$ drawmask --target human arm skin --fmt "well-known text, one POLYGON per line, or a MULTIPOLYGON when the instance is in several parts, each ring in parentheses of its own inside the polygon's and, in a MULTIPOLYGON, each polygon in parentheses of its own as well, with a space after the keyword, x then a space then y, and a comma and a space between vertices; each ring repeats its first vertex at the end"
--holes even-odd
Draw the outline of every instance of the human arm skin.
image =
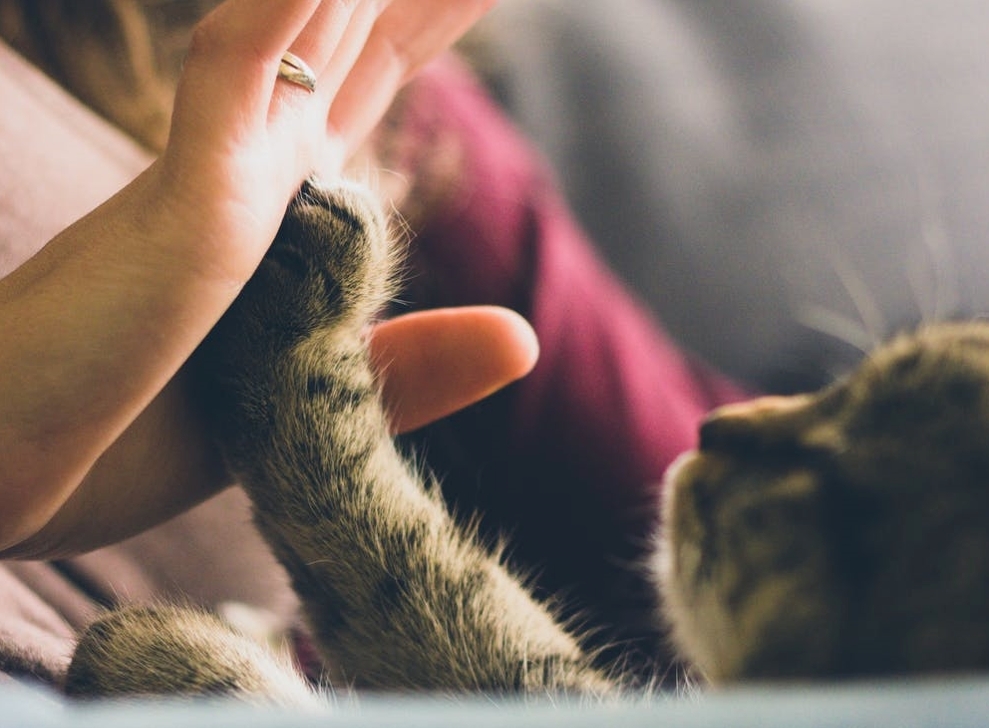
MULTIPOLYGON (((58 235, 38 254, 0 282, 0 449, 4 454, 0 467, 0 545, 7 555, 46 556, 69 553, 108 542, 170 516, 227 484, 199 427, 179 369, 247 280, 270 241, 285 205, 301 179, 317 166, 325 177, 336 174, 352 147, 362 140, 400 84, 425 60, 450 42, 488 6, 489 2, 396 0, 392 3, 232 0, 215 11, 197 31, 179 90, 171 141, 160 159, 103 205, 58 235), (319 90, 311 97, 275 79, 278 59, 288 46, 320 70, 319 90), (428 49, 410 40, 426 18, 444 31, 431 33, 428 49), (363 99, 348 88, 374 88, 363 99)), ((494 368, 451 380, 476 392, 448 390, 429 397, 428 380, 416 407, 430 401, 435 413, 464 402, 520 374, 536 350, 527 326, 500 312, 480 311, 463 330, 475 338, 448 337, 454 371, 472 371, 456 363, 460 354, 509 349, 518 353, 494 359, 494 368)), ((455 318, 393 323, 376 345, 388 353, 387 381, 418 381, 414 369, 402 368, 409 341, 430 341, 415 334, 417 325, 449 327, 455 318)), ((409 401, 391 390, 400 423, 409 401)), ((445 380, 434 366, 421 369, 442 389, 445 380)), ((431 419, 429 413, 411 415, 409 423, 431 419)))

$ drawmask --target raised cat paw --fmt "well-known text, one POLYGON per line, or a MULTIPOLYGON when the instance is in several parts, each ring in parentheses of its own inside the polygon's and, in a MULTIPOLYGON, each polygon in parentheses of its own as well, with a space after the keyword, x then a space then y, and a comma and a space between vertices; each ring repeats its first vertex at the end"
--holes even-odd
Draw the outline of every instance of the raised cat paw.
POLYGON ((259 270, 245 290, 242 299, 254 302, 253 315, 263 318, 273 328, 296 327, 300 334, 329 326, 363 325, 385 302, 391 290, 392 259, 386 220, 379 202, 368 189, 355 184, 341 183, 333 187, 323 186, 311 179, 305 183, 289 207, 280 229, 259 270))
POLYGON ((245 359, 263 359, 253 363, 262 365, 272 356, 323 329, 335 328, 360 329, 386 301, 391 290, 392 258, 386 220, 379 204, 370 191, 355 184, 342 183, 330 188, 311 179, 305 183, 289 206, 275 239, 257 271, 210 337, 217 347, 235 351, 232 356, 242 368, 248 363, 245 359))
POLYGON ((197 352, 195 362, 200 399, 211 424, 228 454, 270 429, 279 397, 274 394, 295 376, 312 367, 299 362, 322 358, 325 351, 363 353, 362 334, 366 324, 387 301, 391 291, 395 255, 391 247, 386 217, 374 195, 364 187, 346 183, 327 188, 312 180, 306 182, 288 208, 281 228, 258 270, 197 352))

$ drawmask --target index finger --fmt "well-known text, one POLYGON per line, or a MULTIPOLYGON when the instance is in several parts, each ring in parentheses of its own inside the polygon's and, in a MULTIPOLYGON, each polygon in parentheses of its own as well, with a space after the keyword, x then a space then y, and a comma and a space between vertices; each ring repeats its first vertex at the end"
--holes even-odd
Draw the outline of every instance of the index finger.
POLYGON ((496 0, 394 0, 377 20, 361 54, 338 92, 328 117, 330 131, 343 137, 351 151, 358 146, 384 114, 398 89, 427 62, 447 49, 472 25, 496 4, 496 0))

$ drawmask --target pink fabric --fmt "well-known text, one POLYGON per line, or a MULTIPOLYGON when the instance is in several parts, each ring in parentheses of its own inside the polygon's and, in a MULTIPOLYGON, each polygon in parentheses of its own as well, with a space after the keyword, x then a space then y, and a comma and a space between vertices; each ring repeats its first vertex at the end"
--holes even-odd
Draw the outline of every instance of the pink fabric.
POLYGON ((540 574, 540 582, 547 590, 570 595, 575 611, 594 613, 594 625, 606 629, 605 639, 647 639, 654 650, 653 598, 640 570, 643 548, 655 527, 658 483, 674 457, 695 445, 698 423, 710 408, 742 397, 741 390, 683 352, 605 267, 571 217, 542 162, 465 72, 450 64, 433 66, 415 89, 408 114, 424 146, 454 147, 463 170, 447 203, 415 240, 413 280, 406 297, 423 306, 493 303, 515 308, 534 325, 541 343, 541 360, 532 375, 500 395, 431 429, 419 442, 460 510, 481 510, 492 530, 512 534, 512 549, 519 562, 540 574))
POLYGON ((4 165, 0 179, 0 278, 20 265, 44 243, 81 216, 101 203, 146 166, 150 160, 145 152, 67 95, 38 70, 0 42, 0 101, 4 109, 0 115, 0 159, 4 165))

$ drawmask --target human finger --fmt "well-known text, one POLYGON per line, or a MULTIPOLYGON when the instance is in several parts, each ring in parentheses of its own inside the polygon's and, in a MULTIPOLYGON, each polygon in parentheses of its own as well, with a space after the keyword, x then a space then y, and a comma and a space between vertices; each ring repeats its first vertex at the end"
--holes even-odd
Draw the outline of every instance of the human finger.
POLYGON ((382 376, 384 401, 392 417, 392 429, 397 432, 411 431, 480 400, 530 372, 538 357, 538 342, 531 326, 518 313, 499 307, 479 306, 417 312, 380 323, 373 330, 370 341, 372 356, 382 376))
MULTIPOLYGON (((389 0, 324 0, 288 48, 290 52, 305 63, 316 81, 316 93, 321 99, 324 115, 337 91, 359 54, 382 8, 388 4, 389 0)), ((276 85, 272 108, 275 113, 284 108, 309 106, 304 90, 290 83, 276 85)))
POLYGON ((343 141, 335 135, 326 133, 325 119, 340 87, 362 50, 381 10, 391 0, 350 0, 346 2, 324 1, 289 49, 306 68, 314 85, 308 89, 302 84, 281 77, 273 92, 269 116, 272 131, 282 134, 282 148, 292 149, 303 167, 308 170, 317 169, 325 176, 334 176, 343 167, 347 154, 343 141))
MULTIPOLYGON (((196 127, 195 139, 211 130, 222 135, 237 130, 246 123, 260 125, 266 121, 279 61, 323 4, 322 0, 226 0, 200 21, 194 29, 176 96, 175 118, 180 125, 187 117, 196 127)), ((342 35, 343 27, 339 27, 336 35, 342 35)))
POLYGON ((388 107, 396 91, 423 65, 445 50, 494 5, 496 0, 393 0, 377 19, 360 55, 336 95, 328 117, 330 133, 340 133, 344 138, 348 149, 353 150, 371 130, 388 107))

